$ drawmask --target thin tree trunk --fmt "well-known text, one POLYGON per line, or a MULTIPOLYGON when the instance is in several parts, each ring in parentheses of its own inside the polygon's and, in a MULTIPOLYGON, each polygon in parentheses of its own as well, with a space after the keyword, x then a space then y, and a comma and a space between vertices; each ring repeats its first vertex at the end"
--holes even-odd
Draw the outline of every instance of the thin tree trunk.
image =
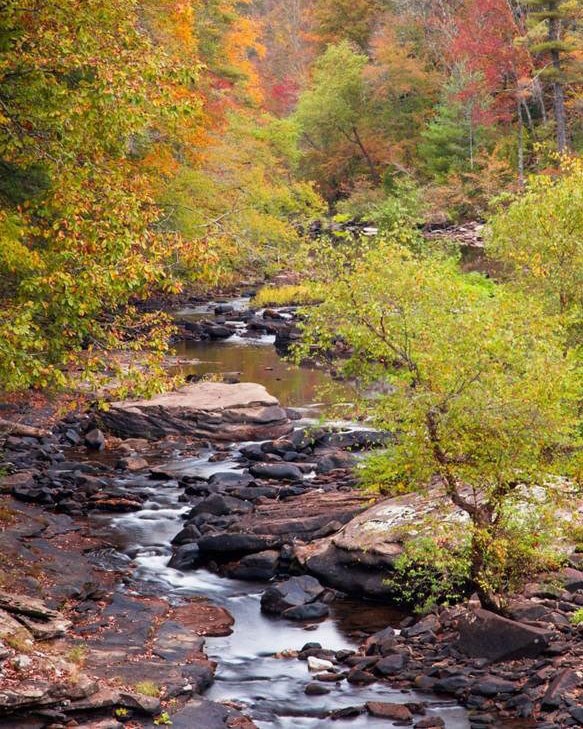
POLYGON ((354 141, 359 148, 370 170, 373 180, 376 184, 380 184, 381 180, 380 176, 373 161, 368 152, 364 146, 361 139, 356 127, 354 126, 352 130, 354 137, 354 141))
MULTIPOLYGON (((560 51, 556 48, 551 51, 551 59, 555 75, 553 82, 554 110, 556 129, 557 148, 560 154, 564 153, 568 150, 567 131, 567 125, 563 82, 560 81, 561 70, 561 58, 560 51)), ((549 29, 548 38, 551 43, 557 43, 560 39, 560 18, 549 18, 549 29)))
POLYGON ((50 433, 47 430, 3 419, 0 418, 0 431, 2 435, 10 434, 22 437, 32 437, 41 438, 46 436, 50 433))
POLYGON ((520 188, 524 188, 524 127, 522 111, 522 104, 520 100, 517 101, 518 125, 518 180, 520 188))
POLYGON ((538 77, 533 80, 533 94, 536 98, 539 104, 540 109, 541 113, 542 121, 546 124, 548 119, 547 115, 545 102, 544 98, 543 89, 538 77))

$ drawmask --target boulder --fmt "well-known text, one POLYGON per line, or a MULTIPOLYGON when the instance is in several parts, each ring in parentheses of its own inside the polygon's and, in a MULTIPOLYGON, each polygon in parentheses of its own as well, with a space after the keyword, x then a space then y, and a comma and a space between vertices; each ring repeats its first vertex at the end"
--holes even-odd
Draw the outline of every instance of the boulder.
POLYGON ((463 523, 463 514, 444 501, 442 493, 438 490, 433 490, 426 494, 410 494, 380 501, 356 516, 337 533, 330 537, 321 539, 305 547, 296 549, 296 558, 306 570, 327 584, 348 593, 378 599, 389 599, 393 596, 386 579, 394 569, 395 562, 403 552, 403 538, 409 530, 417 536, 425 529, 430 533, 431 516, 451 525, 452 532, 463 523))
POLYGON ((533 658, 544 652, 549 645, 552 633, 547 630, 508 619, 486 610, 480 609, 473 611, 468 611, 458 619, 459 638, 456 646, 459 651, 471 657, 485 658, 492 662, 506 661, 524 658, 533 658))
POLYGON ((255 726, 251 721, 244 718, 241 713, 230 707, 201 698, 192 700, 172 715, 172 729, 225 729, 229 727, 236 727, 240 729, 251 729, 255 726))
POLYGON ((228 496, 214 494, 204 499, 191 510, 190 518, 202 514, 211 514, 217 516, 223 516, 233 514, 245 513, 252 510, 253 507, 248 502, 228 496))
POLYGON ((105 437, 103 433, 100 429, 94 428, 85 435, 84 441, 87 448, 95 450, 102 450, 105 446, 105 437))
POLYGON ((395 631, 392 627, 388 626, 388 627, 370 636, 365 642, 364 646, 366 655, 386 655, 391 652, 396 642, 395 631))
POLYGON ((123 470, 134 472, 146 469, 149 465, 146 459, 139 456, 129 456, 119 460, 117 463, 117 468, 123 470))
POLYGON ((14 488, 26 491, 34 488, 38 471, 31 469, 4 476, 0 478, 0 493, 11 493, 14 488))
POLYGON ((560 671, 550 683, 543 697, 542 702, 543 707, 550 709, 559 708, 570 696, 571 692, 581 686, 582 680, 578 673, 569 669, 565 669, 560 671))
POLYGON ((366 705, 367 710, 372 716, 385 719, 407 723, 412 722, 412 714, 408 707, 402 704, 387 702, 368 702, 366 705))
POLYGON ((330 612, 329 606, 321 602, 316 601, 308 604, 295 606, 287 609, 283 611, 282 616, 287 619, 296 621, 317 620, 328 616, 330 612))
POLYGON ((124 438, 143 437, 153 440, 170 435, 188 435, 228 441, 263 440, 282 436, 292 431, 292 425, 284 409, 280 407, 277 399, 269 394, 263 386, 251 383, 230 384, 211 382, 198 382, 186 386, 176 391, 156 396, 149 400, 128 401, 112 403, 109 410, 100 415, 104 424, 112 433, 124 438))
POLYGON ((200 552, 197 544, 192 543, 190 544, 184 544, 178 547, 169 561, 168 566, 177 570, 193 569, 199 566, 200 562, 200 552))
POLYGON ((396 653, 384 657, 375 664, 375 671, 383 676, 390 676, 398 674, 406 667, 408 660, 408 655, 401 653, 396 653))
POLYGON ((254 477, 264 479, 291 481, 301 481, 303 478, 303 473, 298 467, 290 463, 260 463, 250 467, 250 472, 254 477))
POLYGON ((244 556, 236 565, 228 566, 225 571, 228 576, 236 579, 247 580, 267 581, 275 576, 278 566, 280 553, 276 550, 266 550, 261 552, 244 556))
POLYGON ((303 576, 293 577, 286 581, 277 584, 267 589, 263 594, 261 598, 261 608, 263 612, 270 614, 280 614, 289 608, 305 605, 314 602, 324 593, 325 589, 315 578, 305 575, 303 576))

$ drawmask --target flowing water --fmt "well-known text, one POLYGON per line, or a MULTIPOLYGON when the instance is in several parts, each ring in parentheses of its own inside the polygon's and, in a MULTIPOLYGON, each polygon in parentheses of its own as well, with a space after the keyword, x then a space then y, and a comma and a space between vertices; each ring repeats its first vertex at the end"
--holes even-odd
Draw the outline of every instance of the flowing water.
MULTIPOLYGON (((171 553, 170 540, 180 530, 182 514, 189 509, 178 500, 182 492, 175 480, 166 484, 144 480, 137 485, 141 492, 148 488, 149 498, 141 511, 111 519, 103 518, 101 524, 119 551, 132 557, 137 565, 135 580, 144 590, 176 600, 185 597, 203 596, 226 608, 236 620, 232 636, 207 639, 207 654, 218 662, 216 681, 206 695, 216 701, 231 700, 239 703, 261 729, 314 729, 328 724, 353 729, 389 729, 393 723, 362 714, 355 718, 336 722, 324 717, 329 710, 361 705, 370 700, 399 702, 424 701, 430 705, 428 711, 437 713, 445 720, 447 729, 468 729, 469 725, 465 711, 454 703, 430 695, 396 690, 381 682, 368 687, 357 687, 345 682, 329 685, 330 694, 323 696, 305 696, 304 689, 310 678, 306 662, 277 656, 285 651, 300 649, 307 642, 317 641, 325 648, 336 650, 356 648, 364 636, 391 624, 397 625, 402 617, 386 606, 352 599, 335 601, 329 619, 309 627, 266 616, 260 612, 260 596, 266 585, 221 578, 205 570, 182 572, 166 566, 171 553)), ((287 406, 309 406, 319 402, 318 388, 326 382, 325 372, 290 365, 279 359, 272 345, 272 338, 235 336, 222 343, 186 343, 178 354, 201 360, 200 364, 191 365, 192 371, 201 374, 212 372, 240 372, 242 381, 261 382, 287 406)), ((209 451, 196 458, 179 458, 165 465, 165 470, 207 477, 214 472, 238 469, 233 459, 217 463, 208 462, 213 452, 209 451)), ((208 316, 209 308, 180 312, 180 318, 208 316)), ((247 303, 240 300, 235 304, 242 308, 247 303)))

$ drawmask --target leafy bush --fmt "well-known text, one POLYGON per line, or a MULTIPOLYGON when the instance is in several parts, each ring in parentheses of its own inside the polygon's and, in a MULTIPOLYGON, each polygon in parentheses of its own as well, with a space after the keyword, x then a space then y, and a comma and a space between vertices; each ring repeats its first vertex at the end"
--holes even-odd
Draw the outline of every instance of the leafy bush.
POLYGON ((437 605, 457 603, 466 595, 471 585, 470 576, 471 563, 470 558, 469 542, 461 546, 443 542, 439 544, 431 538, 424 537, 406 542, 403 554, 396 560, 394 572, 386 579, 385 583, 392 593, 395 601, 399 604, 412 609, 417 613, 427 613, 437 605))

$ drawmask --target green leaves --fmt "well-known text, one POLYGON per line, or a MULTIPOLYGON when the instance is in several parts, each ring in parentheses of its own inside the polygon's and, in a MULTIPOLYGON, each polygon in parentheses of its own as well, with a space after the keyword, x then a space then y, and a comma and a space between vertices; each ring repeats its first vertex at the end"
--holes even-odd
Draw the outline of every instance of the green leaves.
POLYGON ((547 315, 542 303, 515 290, 459 273, 457 262, 440 256, 418 256, 389 239, 359 254, 349 251, 330 259, 324 304, 306 311, 306 339, 300 353, 328 357, 340 341, 342 356, 333 362, 338 371, 353 379, 360 393, 358 409, 371 418, 376 426, 395 432, 396 442, 364 469, 367 483, 376 483, 386 494, 426 488, 436 476, 446 495, 487 533, 495 527, 503 505, 520 483, 544 485, 552 473, 564 473, 564 456, 574 449, 579 388, 574 357, 565 355, 561 323, 547 315))

